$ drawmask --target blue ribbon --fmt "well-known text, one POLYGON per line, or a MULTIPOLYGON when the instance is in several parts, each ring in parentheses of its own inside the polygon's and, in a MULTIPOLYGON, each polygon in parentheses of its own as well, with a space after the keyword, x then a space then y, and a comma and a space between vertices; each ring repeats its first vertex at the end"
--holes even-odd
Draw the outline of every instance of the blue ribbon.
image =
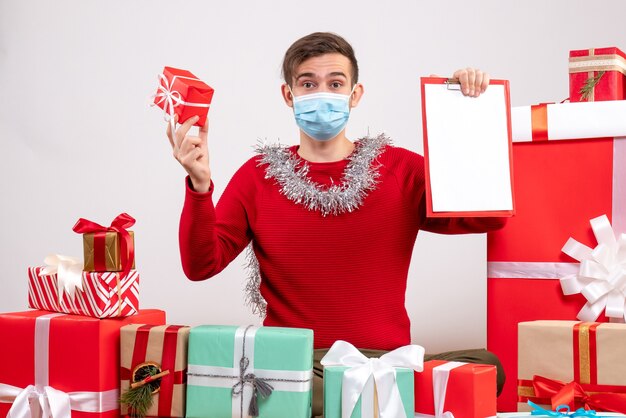
POLYGON ((547 410, 543 408, 531 401, 528 401, 528 403, 533 409, 531 413, 532 416, 538 416, 561 417, 592 417, 596 418, 600 417, 597 415, 595 410, 587 410, 580 408, 574 412, 570 412, 570 407, 567 405, 559 405, 556 409, 556 411, 547 410))

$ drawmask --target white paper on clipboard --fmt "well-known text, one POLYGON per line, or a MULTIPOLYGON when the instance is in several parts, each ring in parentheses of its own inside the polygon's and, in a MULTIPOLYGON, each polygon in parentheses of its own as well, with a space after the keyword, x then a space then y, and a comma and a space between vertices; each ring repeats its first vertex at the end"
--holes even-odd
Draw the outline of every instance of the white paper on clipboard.
POLYGON ((508 91, 508 83, 491 84, 477 99, 465 96, 457 89, 449 89, 447 84, 439 82, 431 84, 423 81, 423 103, 425 154, 427 161, 427 185, 430 189, 432 216, 443 213, 447 216, 476 216, 511 215, 514 209, 511 174, 511 142, 508 91))

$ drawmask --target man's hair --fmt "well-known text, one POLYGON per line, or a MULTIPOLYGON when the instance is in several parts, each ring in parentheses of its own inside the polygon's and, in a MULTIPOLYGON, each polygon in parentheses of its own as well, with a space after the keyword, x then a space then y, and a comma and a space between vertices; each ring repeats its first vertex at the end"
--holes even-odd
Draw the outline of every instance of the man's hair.
POLYGON ((286 52, 283 61, 282 70, 282 74, 286 83, 291 86, 295 72, 298 66, 308 59, 330 53, 338 53, 348 58, 352 66, 351 77, 352 86, 358 82, 358 64, 352 46, 343 38, 336 34, 328 32, 315 32, 301 38, 294 42, 286 52))

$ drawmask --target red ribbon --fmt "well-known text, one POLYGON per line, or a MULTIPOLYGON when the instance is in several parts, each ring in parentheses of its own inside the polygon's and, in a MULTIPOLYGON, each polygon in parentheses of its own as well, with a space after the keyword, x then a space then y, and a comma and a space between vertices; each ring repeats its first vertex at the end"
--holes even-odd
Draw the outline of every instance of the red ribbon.
POLYGON ((592 409, 604 412, 611 412, 626 413, 626 393, 605 392, 599 393, 594 393, 586 392, 582 385, 574 381, 566 383, 541 376, 533 376, 533 386, 536 397, 550 399, 551 403, 552 409, 556 409, 560 405, 567 405, 572 409, 583 408, 587 410, 592 409))
POLYGON ((532 137, 532 141, 548 141, 548 126, 547 107, 548 103, 542 103, 540 104, 531 106, 531 115, 532 137))
MULTIPOLYGON (((175 371, 178 333, 183 326, 174 325, 170 325, 165 329, 161 356, 160 370, 170 370, 169 374, 161 378, 160 391, 158 406, 158 416, 170 416, 171 412, 173 399, 174 385, 186 383, 186 370, 179 371, 175 371)), ((133 367, 144 362, 146 358, 150 332, 154 325, 143 325, 136 330, 132 361, 133 367)), ((121 379, 132 381, 131 370, 123 367, 120 370, 121 379)))
POLYGON ((106 271, 106 264, 103 258, 104 250, 104 237, 107 232, 115 232, 119 234, 120 240, 120 257, 122 270, 122 274, 120 277, 120 281, 124 279, 130 271, 134 260, 134 248, 133 241, 127 229, 135 224, 135 219, 126 213, 122 213, 115 218, 109 227, 105 227, 89 220, 80 218, 72 228, 74 232, 82 234, 89 233, 94 233, 94 265, 97 271, 106 271))

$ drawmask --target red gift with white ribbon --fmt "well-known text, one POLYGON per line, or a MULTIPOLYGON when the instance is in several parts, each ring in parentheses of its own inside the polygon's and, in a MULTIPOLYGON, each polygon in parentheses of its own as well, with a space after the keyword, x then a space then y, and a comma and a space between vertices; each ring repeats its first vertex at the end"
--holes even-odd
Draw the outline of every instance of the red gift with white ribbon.
MULTIPOLYGON (((499 411, 514 410, 517 398, 515 381, 517 376, 517 326, 519 322, 543 319, 574 320, 587 301, 583 294, 563 295, 560 279, 580 272, 580 263, 561 251, 570 236, 591 249, 598 244, 588 221, 605 214, 612 223, 616 233, 626 232, 626 119, 622 116, 626 111, 626 101, 606 101, 602 102, 550 104, 512 108, 514 188, 518 210, 503 229, 488 234, 487 266, 488 280, 487 334, 488 348, 500 358, 508 378, 498 402, 499 411)), ((602 313, 597 320, 607 321, 602 313)))
POLYGON ((131 323, 165 324, 165 312, 157 310, 144 310, 133 316, 121 319, 102 319, 35 310, 24 312, 0 314, 0 333, 4 338, 0 348, 0 416, 9 416, 13 418, 99 418, 114 418, 119 416, 119 330, 123 325, 131 323))

